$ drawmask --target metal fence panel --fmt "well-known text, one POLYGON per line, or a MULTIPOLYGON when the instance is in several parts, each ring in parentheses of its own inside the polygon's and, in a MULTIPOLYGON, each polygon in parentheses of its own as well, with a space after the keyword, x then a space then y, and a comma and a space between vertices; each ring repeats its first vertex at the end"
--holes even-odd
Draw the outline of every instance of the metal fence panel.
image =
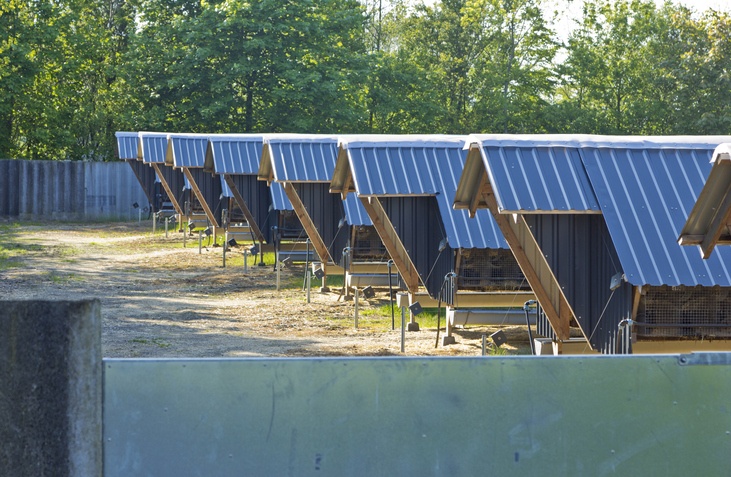
POLYGON ((731 354, 695 354, 683 355, 605 357, 372 358, 201 360, 106 360, 104 367, 104 455, 106 476, 315 475, 349 476, 372 475, 640 475, 731 475, 731 354))
POLYGON ((146 196, 134 174, 124 162, 105 163, 101 162, 0 160, 0 216, 31 220, 83 220, 116 219, 127 220, 137 218, 139 212, 132 207, 134 203, 147 204, 146 196))

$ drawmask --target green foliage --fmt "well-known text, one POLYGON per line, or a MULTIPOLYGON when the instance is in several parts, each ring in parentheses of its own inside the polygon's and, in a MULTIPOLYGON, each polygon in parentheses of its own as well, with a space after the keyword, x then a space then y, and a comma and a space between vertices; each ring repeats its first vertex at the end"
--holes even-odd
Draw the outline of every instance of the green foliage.
POLYGON ((545 132, 621 134, 731 134, 731 19, 728 13, 692 11, 668 1, 659 7, 653 0, 584 0, 582 14, 570 36, 553 30, 543 0, 441 0, 426 2, 398 0, 251 0, 60 0, 56 1, 6 0, 0 3, 0 158, 113 160, 116 130, 153 130, 191 132, 467 133, 474 132, 540 133, 545 132))

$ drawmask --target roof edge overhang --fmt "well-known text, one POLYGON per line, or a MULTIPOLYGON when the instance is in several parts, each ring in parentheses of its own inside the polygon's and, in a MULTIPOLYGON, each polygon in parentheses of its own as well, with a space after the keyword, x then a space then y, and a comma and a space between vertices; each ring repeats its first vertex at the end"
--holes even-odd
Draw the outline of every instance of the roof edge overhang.
POLYGON ((376 193, 366 194, 362 194, 356 191, 357 197, 362 198, 369 198, 373 197, 378 198, 412 198, 431 197, 435 197, 439 194, 431 193, 422 193, 404 194, 400 193, 396 194, 388 194, 386 193, 382 194, 376 193))
POLYGON ((476 209, 488 207, 481 196, 480 190, 483 177, 487 174, 485 163, 484 163, 482 150, 478 144, 471 143, 467 143, 464 147, 468 152, 462 172, 458 184, 453 203, 453 208, 457 210, 464 209, 469 210, 471 217, 475 215, 476 209))
POLYGON ((215 164, 212 143, 211 139, 209 139, 206 146, 206 150, 203 168, 204 171, 214 174, 218 174, 215 168, 215 164))
POLYGON ((654 149, 692 149, 705 148, 714 149, 720 144, 730 141, 728 136, 607 136, 600 135, 538 134, 514 135, 507 134, 471 134, 466 142, 471 145, 476 144, 480 147, 547 147, 596 148, 654 149))
POLYGON ((683 245, 699 245, 702 258, 709 258, 716 244, 731 244, 731 232, 728 227, 731 220, 731 144, 721 144, 715 150, 712 159, 713 166, 705 183, 678 237, 678 244, 683 245))
POLYGON ((270 146, 265 136, 263 141, 262 150, 262 154, 259 165, 259 169, 257 173, 257 180, 262 181, 266 181, 268 185, 275 181, 272 159, 271 156, 270 146))
POLYGON ((463 148, 468 137, 464 135, 418 135, 344 135, 339 138, 339 146, 344 149, 368 147, 413 147, 416 145, 423 145, 426 147, 450 147, 463 148))
POLYGON ((338 150, 338 154, 330 185, 330 193, 339 193, 344 200, 349 192, 354 192, 355 190, 352 181, 352 172, 350 166, 349 154, 346 148, 339 143, 338 150))
POLYGON ((586 209, 578 210, 557 210, 553 209, 547 210, 509 210, 500 208, 499 211, 500 214, 511 215, 603 215, 601 210, 586 209))

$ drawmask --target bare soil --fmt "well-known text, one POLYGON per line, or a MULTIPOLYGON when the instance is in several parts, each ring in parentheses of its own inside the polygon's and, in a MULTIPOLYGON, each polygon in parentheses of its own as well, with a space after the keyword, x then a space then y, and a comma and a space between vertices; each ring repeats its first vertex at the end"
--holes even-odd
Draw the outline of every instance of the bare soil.
MULTIPOLYGON (((160 229, 153 235, 150 222, 95 224, 13 224, 0 222, 0 298, 8 300, 26 299, 67 300, 97 298, 101 301, 103 318, 102 343, 104 357, 228 357, 261 356, 295 357, 308 356, 368 356, 401 355, 400 309, 395 311, 396 329, 392 331, 390 312, 384 315, 383 307, 389 303, 388 290, 379 290, 374 300, 361 300, 359 328, 354 327, 354 302, 341 299, 339 287, 325 294, 313 288, 309 304, 302 288, 304 268, 297 266, 282 270, 280 291, 276 291, 276 275, 272 264, 262 267, 253 266, 244 271, 241 251, 231 250, 224 269, 221 247, 204 247, 199 254, 197 235, 188 239, 186 248, 182 246, 182 233, 171 231, 168 238, 160 229)), ((406 332, 405 356, 474 356, 482 354, 482 336, 503 328, 509 340, 500 353, 527 354, 527 330, 520 326, 475 326, 455 331, 456 344, 436 347, 437 329, 422 326, 421 332, 406 332)))

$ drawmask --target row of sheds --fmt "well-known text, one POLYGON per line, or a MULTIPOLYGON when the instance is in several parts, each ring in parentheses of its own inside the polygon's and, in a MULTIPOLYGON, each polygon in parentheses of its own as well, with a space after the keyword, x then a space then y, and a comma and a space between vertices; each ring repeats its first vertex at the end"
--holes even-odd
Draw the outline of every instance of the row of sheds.
MULTIPOLYGON (((571 342, 572 329, 580 331, 582 341, 600 352, 678 351, 728 346, 731 329, 731 277, 725 250, 704 261, 695 250, 681 247, 676 240, 708 176, 714 149, 731 137, 630 137, 530 135, 414 136, 226 135, 167 135, 163 149, 169 169, 180 170, 195 190, 198 177, 185 169, 197 169, 212 182, 224 183, 242 195, 244 206, 271 195, 279 183, 324 264, 338 261, 340 244, 335 245, 339 226, 345 223, 374 227, 401 277, 402 286, 414 295, 424 289, 434 298, 441 294, 451 272, 457 272, 457 289, 487 293, 523 290, 528 283, 538 301, 541 318, 551 324, 549 333, 558 344, 571 342), (497 257, 510 249, 519 272, 497 257), (352 203, 353 215, 345 213, 352 203)), ((145 133, 118 133, 121 159, 152 161, 145 158, 145 133), (121 144, 125 137, 137 139, 135 158, 124 157, 121 144)), ((261 220, 250 209, 252 222, 261 220)), ((162 182, 162 169, 154 171, 162 182)))

